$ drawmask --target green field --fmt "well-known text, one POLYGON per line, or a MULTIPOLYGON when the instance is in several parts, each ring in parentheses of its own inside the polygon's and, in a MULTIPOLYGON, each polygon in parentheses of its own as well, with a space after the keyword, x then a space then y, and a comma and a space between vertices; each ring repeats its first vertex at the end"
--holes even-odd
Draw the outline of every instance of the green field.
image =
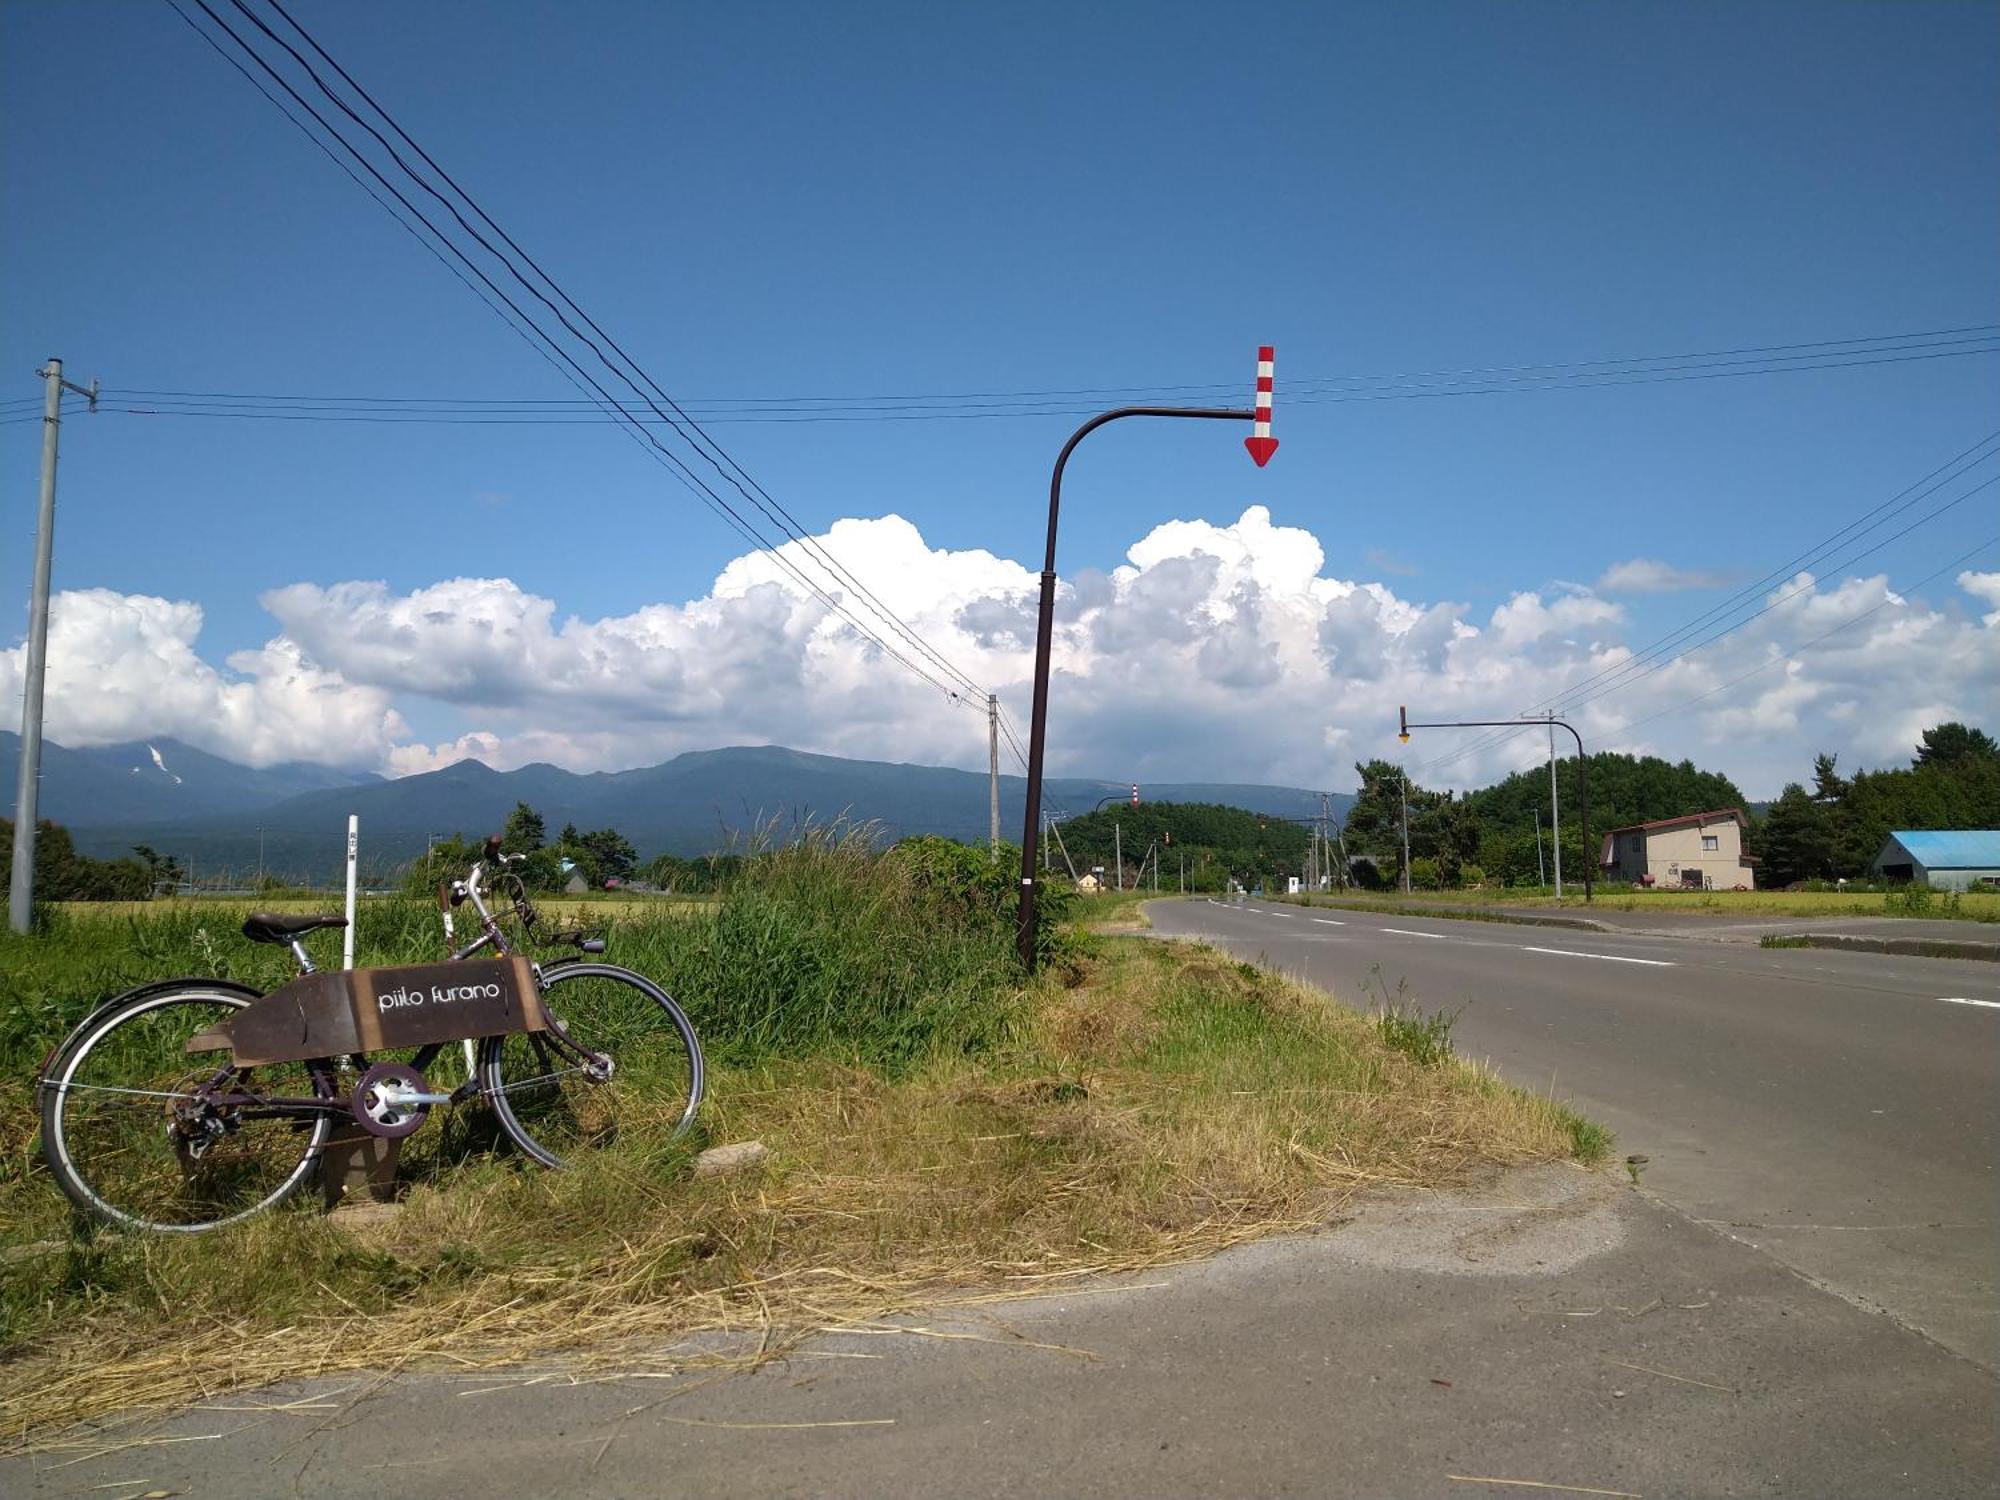
MULTIPOLYGON (((634 1131, 561 1173, 538 1169, 506 1150, 477 1105, 441 1115, 403 1144, 401 1213, 365 1235, 326 1218, 310 1193, 282 1209, 206 1235, 161 1238, 99 1231, 76 1221, 39 1164, 31 1077, 44 1050, 96 1001, 135 981, 204 970, 268 987, 286 977, 283 954, 241 940, 234 905, 186 902, 129 913, 52 914, 39 934, 0 938, 0 1410, 0 1446, 95 1452, 119 1443, 119 1424, 204 1393, 296 1375, 390 1366, 480 1368, 559 1360, 584 1372, 694 1334, 752 1333, 750 1361, 782 1352, 799 1332, 956 1300, 1027 1294, 1093 1272, 1136 1269, 1323 1221, 1345 1196, 1376 1184, 1443 1185, 1483 1165, 1602 1156, 1609 1138, 1556 1102, 1511 1087, 1449 1053, 1451 996, 1400 997, 1374 1017, 1203 948, 1111 934, 1138 924, 1137 895, 1107 898, 1045 934, 1043 972, 1024 982, 1013 956, 1012 875, 982 855, 937 843, 892 857, 832 843, 785 854, 704 906, 607 910, 610 956, 661 979, 693 1012, 714 1068, 697 1138, 677 1143, 634 1131), (696 1178, 687 1164, 701 1146, 752 1139, 772 1153, 753 1178, 696 1178)), ((361 911, 360 962, 434 957, 437 914, 423 903, 380 901, 361 911)))

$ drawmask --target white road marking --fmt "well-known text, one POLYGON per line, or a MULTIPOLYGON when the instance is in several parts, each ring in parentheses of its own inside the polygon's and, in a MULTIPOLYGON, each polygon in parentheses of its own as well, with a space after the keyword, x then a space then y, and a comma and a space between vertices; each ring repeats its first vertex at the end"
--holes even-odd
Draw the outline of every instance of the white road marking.
POLYGON ((1382 928, 1377 930, 1387 933, 1437 939, 1443 939, 1448 935, 1411 930, 1388 928, 1382 928))
POLYGON ((1520 950, 1556 956, 1578 957, 1650 966, 1667 967, 1676 966, 1675 962, 1613 955, 1598 954, 1572 950, 1561 950, 1522 945, 1520 950))
POLYGON ((1993 1001, 1959 997, 1938 997, 1940 1003, 1949 1003, 1987 1008, 2000 1009, 2000 1001, 1993 1001))
POLYGON ((1332 919, 1314 918, 1313 921, 1325 925, 1346 925, 1345 921, 1340 921, 1332 919))

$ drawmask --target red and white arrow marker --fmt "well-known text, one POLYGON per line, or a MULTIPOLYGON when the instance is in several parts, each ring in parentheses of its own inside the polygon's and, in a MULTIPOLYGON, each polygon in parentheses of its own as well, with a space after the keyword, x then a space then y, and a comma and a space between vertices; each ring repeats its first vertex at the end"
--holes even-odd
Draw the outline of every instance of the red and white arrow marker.
POLYGON ((1258 356, 1254 434, 1245 439, 1245 446, 1258 467, 1264 467, 1280 445, 1271 434, 1274 363, 1274 346, 1260 346, 1258 356))

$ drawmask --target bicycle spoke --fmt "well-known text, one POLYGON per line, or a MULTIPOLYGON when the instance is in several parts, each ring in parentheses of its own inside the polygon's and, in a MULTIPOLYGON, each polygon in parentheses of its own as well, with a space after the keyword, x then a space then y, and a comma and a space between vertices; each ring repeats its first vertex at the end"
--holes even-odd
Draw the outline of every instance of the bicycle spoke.
POLYGON ((135 995, 130 1005, 98 1020, 59 1054, 43 1086, 43 1143, 55 1176, 73 1201, 101 1217, 154 1229, 199 1229, 253 1212, 294 1191, 309 1170, 331 1121, 327 1113, 312 1114, 316 1102, 331 1095, 331 1082, 306 1063, 243 1070, 206 1061, 191 1069, 187 1040, 237 1012, 248 1001, 228 989, 195 983, 135 995))

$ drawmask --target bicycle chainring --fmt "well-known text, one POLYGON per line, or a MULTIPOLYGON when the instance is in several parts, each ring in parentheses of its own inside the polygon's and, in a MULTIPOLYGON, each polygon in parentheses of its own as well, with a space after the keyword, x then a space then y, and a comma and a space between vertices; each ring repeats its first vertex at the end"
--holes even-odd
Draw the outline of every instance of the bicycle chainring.
POLYGON ((373 1135, 387 1139, 400 1139, 413 1133, 423 1125, 429 1112, 428 1104, 405 1102, 401 1096, 431 1092, 423 1074, 417 1069, 398 1062, 380 1062, 370 1066, 355 1080, 351 1096, 351 1113, 360 1127, 373 1135))

